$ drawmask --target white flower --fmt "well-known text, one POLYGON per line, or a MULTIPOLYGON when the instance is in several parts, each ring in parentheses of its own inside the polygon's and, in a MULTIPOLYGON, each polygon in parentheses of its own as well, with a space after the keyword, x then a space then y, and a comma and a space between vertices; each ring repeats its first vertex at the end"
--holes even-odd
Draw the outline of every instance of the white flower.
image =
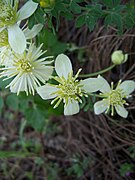
POLYGON ((111 88, 108 83, 103 77, 99 76, 98 78, 102 83, 102 87, 101 85, 100 91, 102 92, 101 95, 103 98, 103 100, 99 101, 94 104, 94 108, 95 114, 99 114, 105 112, 107 113, 110 109, 111 110, 111 114, 113 117, 114 113, 114 108, 118 114, 122 117, 126 118, 128 116, 128 112, 127 111, 124 107, 124 104, 127 105, 126 100, 129 96, 130 98, 130 93, 132 93, 134 91, 135 87, 135 82, 131 80, 128 80, 121 83, 121 81, 118 82, 116 89, 113 89, 113 83, 111 84, 111 88))
POLYGON ((12 49, 17 53, 22 54, 26 47, 26 40, 25 36, 23 32, 20 28, 19 25, 21 21, 31 16, 35 11, 37 9, 38 3, 36 3, 31 0, 30 0, 18 11, 17 12, 18 6, 18 0, 15 0, 13 6, 13 1, 7 0, 1 0, 0 3, 0 33, 3 29, 7 29, 8 33, 8 41, 12 49))
POLYGON ((54 108, 58 107, 58 106, 62 100, 65 103, 64 108, 64 115, 71 115, 75 114, 79 112, 79 101, 80 103, 82 102, 81 98, 82 96, 86 96, 87 98, 87 93, 91 93, 99 90, 99 86, 100 80, 97 78, 89 78, 81 81, 77 80, 77 78, 80 72, 80 69, 77 73, 73 78, 73 74, 72 65, 69 58, 65 55, 63 54, 61 54, 57 56, 55 63, 55 70, 58 76, 54 77, 51 78, 55 79, 59 84, 57 85, 47 84, 43 86, 37 88, 37 92, 44 100, 56 98, 50 103, 52 104, 56 103, 54 107, 54 108))
MULTIPOLYGON (((1 31, 0 34, 0 65, 5 66, 7 65, 10 60, 12 55, 12 51, 8 41, 8 31, 5 29, 1 31)), ((28 29, 28 28, 23 29, 24 34, 26 39, 31 39, 35 37, 41 30, 43 27, 43 25, 41 24, 36 24, 38 25, 34 25, 32 29, 28 29)))
POLYGON ((53 71, 53 67, 46 64, 49 64, 53 61, 44 61, 47 59, 53 57, 48 57, 38 58, 41 56, 45 53, 41 49, 42 44, 40 47, 36 48, 34 44, 30 44, 29 48, 22 53, 23 54, 18 54, 12 51, 12 53, 11 60, 8 62, 6 67, 5 68, 1 68, 2 72, 0 73, 1 77, 8 77, 4 80, 11 78, 13 78, 13 79, 9 85, 6 87, 10 87, 11 92, 17 93, 17 96, 20 92, 21 91, 25 91, 28 96, 28 92, 29 93, 34 95, 35 91, 36 88, 41 85, 41 81, 43 83, 45 83, 46 80, 48 80, 53 71))

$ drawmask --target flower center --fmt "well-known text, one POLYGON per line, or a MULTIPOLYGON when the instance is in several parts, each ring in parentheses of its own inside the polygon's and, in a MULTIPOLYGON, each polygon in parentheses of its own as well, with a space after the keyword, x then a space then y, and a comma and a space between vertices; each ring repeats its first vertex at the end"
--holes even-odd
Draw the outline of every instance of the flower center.
POLYGON ((76 80, 75 82, 74 79, 73 78, 64 82, 62 83, 64 84, 59 84, 58 87, 59 89, 60 87, 61 93, 64 97, 69 96, 67 97, 72 97, 72 98, 77 95, 80 94, 80 87, 78 85, 78 81, 76 80))
POLYGON ((111 112, 112 117, 114 114, 114 107, 117 107, 118 105, 120 106, 124 106, 122 105, 127 104, 125 98, 126 100, 126 95, 123 90, 119 88, 120 83, 121 85, 121 80, 120 80, 117 85, 116 89, 113 89, 113 82, 111 85, 111 90, 110 92, 101 94, 103 97, 107 98, 108 102, 108 107, 106 111, 106 114, 109 110, 110 108, 111 112))
POLYGON ((122 105, 126 103, 126 101, 122 98, 126 98, 125 97, 121 89, 115 89, 117 90, 112 90, 109 96, 110 105, 114 106, 115 105, 122 105))
POLYGON ((8 26, 11 25, 15 24, 16 20, 16 11, 10 6, 11 5, 6 3, 6 2, 1 1, 0 4, 0 27, 8 26))
POLYGON ((75 79, 77 78, 80 71, 80 69, 74 78, 73 76, 73 72, 69 73, 67 81, 64 77, 52 77, 61 84, 55 86, 59 89, 59 90, 54 93, 58 96, 51 102, 52 105, 55 101, 59 100, 58 101, 54 107, 55 108, 59 105, 63 98, 64 103, 67 104, 69 99, 71 100, 74 99, 76 101, 80 101, 78 102, 82 103, 82 100, 79 98, 82 97, 83 95, 86 96, 87 96, 85 92, 85 91, 82 90, 82 85, 79 84, 81 83, 77 80, 75 79))
POLYGON ((31 63, 27 60, 22 60, 24 59, 20 60, 17 62, 16 62, 15 66, 17 66, 17 70, 18 70, 24 73, 30 72, 33 68, 31 63))
POLYGON ((0 46, 5 46, 9 44, 8 41, 8 34, 7 30, 4 30, 0 32, 0 46))

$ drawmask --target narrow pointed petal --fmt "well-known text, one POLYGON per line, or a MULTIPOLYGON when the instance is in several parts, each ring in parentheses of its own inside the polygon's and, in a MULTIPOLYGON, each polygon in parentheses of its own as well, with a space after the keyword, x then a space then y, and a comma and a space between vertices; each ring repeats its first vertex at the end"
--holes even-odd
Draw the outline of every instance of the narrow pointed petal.
POLYGON ((20 21, 25 19, 31 16, 35 11, 37 9, 38 3, 36 3, 31 0, 30 0, 18 11, 17 15, 18 13, 18 17, 17 21, 20 21))
POLYGON ((79 111, 79 106, 78 102, 73 99, 72 100, 68 100, 68 104, 66 106, 65 104, 64 111, 64 115, 73 115, 78 113, 79 111))
POLYGON ((110 87, 109 83, 101 76, 99 74, 98 79, 100 80, 101 88, 100 86, 100 91, 103 93, 109 92, 111 90, 110 87))
POLYGON ((42 97, 40 98, 47 100, 48 99, 52 99, 56 97, 58 95, 54 94, 52 93, 54 93, 59 89, 55 87, 50 85, 45 85, 40 87, 39 87, 36 89, 38 94, 42 97))
POLYGON ((15 52, 20 54, 23 53, 26 47, 26 39, 23 32, 16 23, 15 25, 8 27, 8 40, 11 47, 15 52))
POLYGON ((128 114, 128 112, 124 107, 124 106, 117 105, 116 107, 115 105, 115 108, 117 112, 121 117, 126 118, 127 118, 128 114))
POLYGON ((126 94, 127 96, 135 90, 135 82, 131 80, 126 80, 128 81, 125 81, 118 86, 118 88, 122 89, 126 94))
POLYGON ((68 78, 68 74, 72 72, 72 65, 69 58, 65 55, 63 54, 61 54, 57 56, 55 63, 55 68, 56 72, 60 78, 61 77, 63 76, 66 80, 68 78))
POLYGON ((102 85, 102 83, 99 78, 88 78, 86 79, 81 81, 80 84, 83 85, 82 88, 84 90, 88 93, 96 92, 96 91, 100 90, 100 89, 102 85))
POLYGON ((26 29, 28 30, 24 31, 24 36, 25 34, 26 39, 31 39, 35 37, 41 30, 43 27, 43 25, 41 24, 36 24, 38 25, 34 25, 32 29, 26 29))
POLYGON ((100 114, 104 112, 105 112, 108 107, 108 100, 103 100, 96 102, 94 105, 94 110, 95 114, 99 115, 100 114))

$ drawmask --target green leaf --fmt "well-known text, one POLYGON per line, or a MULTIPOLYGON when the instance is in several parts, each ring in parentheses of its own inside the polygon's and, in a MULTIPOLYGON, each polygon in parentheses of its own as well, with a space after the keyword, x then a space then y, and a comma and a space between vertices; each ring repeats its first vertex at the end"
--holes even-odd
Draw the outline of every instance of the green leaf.
POLYGON ((40 8, 39 8, 35 11, 34 15, 36 22, 39 23, 44 24, 45 21, 44 14, 43 10, 40 8))
POLYGON ((61 12, 61 15, 67 19, 68 20, 72 20, 73 19, 73 15, 69 10, 67 11, 61 12))
POLYGON ((14 157, 18 158, 16 157, 20 158, 33 156, 33 154, 31 153, 22 152, 14 151, 0 151, 0 158, 9 158, 14 157))
POLYGON ((120 4, 121 0, 103 0, 104 5, 110 8, 111 8, 115 7, 120 4))
POLYGON ((81 8, 76 2, 72 0, 70 7, 71 11, 75 14, 77 14, 81 13, 81 8))
POLYGON ((120 175, 123 176, 125 176, 127 172, 128 173, 133 171, 133 166, 134 168, 133 164, 127 163, 125 163, 120 166, 120 170, 118 171, 120 171, 120 175))
POLYGON ((45 125, 45 117, 43 116, 45 116, 43 112, 39 109, 35 108, 36 109, 29 108, 25 113, 28 124, 30 124, 35 130, 40 132, 41 131, 42 131, 45 125))
POLYGON ((44 14, 45 14, 43 10, 40 8, 38 8, 35 12, 29 19, 28 23, 28 27, 31 29, 34 25, 39 23, 44 24, 45 23, 45 19, 44 16, 45 18, 44 14))
POLYGON ((117 27, 119 32, 121 33, 123 31, 123 27, 122 16, 120 14, 116 13, 112 13, 108 15, 107 15, 104 21, 106 26, 111 25, 116 25, 116 27, 117 27))
POLYGON ((0 97, 0 113, 1 111, 4 106, 4 102, 2 97, 0 97))
POLYGON ((80 27, 84 25, 85 23, 85 19, 86 15, 80 15, 82 16, 78 16, 76 20, 76 27, 80 27))
POLYGON ((6 101, 7 106, 11 109, 15 111, 18 110, 19 104, 18 96, 15 94, 11 94, 7 96, 6 101))
POLYGON ((3 81, 4 78, 0 78, 0 90, 5 90, 5 88, 11 81, 11 79, 7 79, 6 81, 3 81))
POLYGON ((92 31, 95 27, 97 20, 97 18, 95 16, 91 15, 90 15, 86 17, 86 23, 90 31, 92 31))

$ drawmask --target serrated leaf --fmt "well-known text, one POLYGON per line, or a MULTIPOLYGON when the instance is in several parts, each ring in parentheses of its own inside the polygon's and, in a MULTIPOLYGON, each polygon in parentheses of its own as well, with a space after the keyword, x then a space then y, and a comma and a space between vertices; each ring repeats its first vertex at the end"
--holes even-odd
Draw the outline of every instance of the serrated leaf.
POLYGON ((94 29, 97 22, 97 18, 95 16, 91 15, 90 15, 86 17, 86 23, 90 31, 92 31, 94 29))
POLYGON ((85 19, 86 15, 80 15, 82 16, 78 16, 78 18, 76 20, 76 27, 80 27, 84 25, 85 23, 85 19))
POLYGON ((73 13, 77 14, 81 13, 81 7, 74 1, 72 1, 70 5, 70 8, 73 13))
POLYGON ((119 32, 122 32, 123 31, 123 27, 122 16, 120 14, 116 13, 109 13, 111 14, 107 15, 104 21, 106 26, 111 25, 116 25, 117 29, 118 27, 119 32))

